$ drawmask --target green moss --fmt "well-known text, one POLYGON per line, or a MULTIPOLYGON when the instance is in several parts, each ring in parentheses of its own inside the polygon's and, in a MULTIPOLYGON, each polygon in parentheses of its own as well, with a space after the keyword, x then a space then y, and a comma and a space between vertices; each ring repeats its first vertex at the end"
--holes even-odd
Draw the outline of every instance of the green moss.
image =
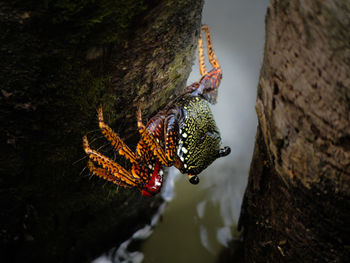
POLYGON ((96 129, 95 111, 110 80, 109 64, 102 61, 108 59, 108 51, 111 45, 118 47, 127 41, 136 16, 140 15, 147 7, 144 1, 74 1, 62 0, 60 1, 10 1, 0 6, 0 39, 2 46, 0 53, 3 66, 0 73, 1 91, 8 97, 0 102, 1 122, 8 124, 0 128, 1 141, 0 146, 1 200, 1 204, 11 203, 10 206, 1 205, 1 224, 6 233, 0 234, 1 245, 16 250, 6 249, 8 254, 18 259, 32 254, 38 261, 53 262, 53 258, 60 262, 60 257, 73 258, 72 255, 80 255, 76 250, 97 247, 97 233, 103 235, 124 224, 132 213, 147 208, 147 200, 141 200, 137 193, 116 190, 114 186, 102 186, 97 179, 93 185, 86 177, 88 173, 83 171, 86 160, 78 161, 85 156, 81 143, 82 134, 96 129), (85 59, 92 47, 98 49, 101 55, 89 60, 85 59), (127 199, 135 203, 134 210, 130 212, 123 203, 127 199))
POLYGON ((183 88, 185 86, 188 76, 187 74, 184 74, 186 70, 185 70, 184 66, 188 66, 189 62, 184 60, 193 57, 194 52, 194 48, 189 48, 191 49, 186 50, 182 53, 176 53, 174 58, 172 62, 167 71, 163 73, 169 77, 169 85, 163 87, 157 95, 159 99, 156 103, 152 104, 150 108, 149 107, 149 112, 157 112, 158 110, 169 102, 169 98, 174 95, 174 91, 179 90, 179 87, 183 88))
MULTIPOLYGON (((14 256, 18 262, 31 255, 39 262, 67 262, 68 257, 72 262, 85 261, 87 247, 93 255, 108 243, 120 241, 146 221, 157 205, 156 199, 142 199, 137 191, 119 189, 96 178, 90 178, 85 169, 86 156, 82 148, 82 135, 90 132, 91 143, 102 135, 97 131, 96 108, 102 102, 107 116, 112 116, 111 121, 122 119, 129 113, 135 128, 135 111, 128 105, 141 95, 144 100, 152 91, 151 85, 145 84, 141 76, 136 74, 129 77, 133 89, 111 90, 112 74, 115 69, 115 61, 127 63, 140 54, 130 54, 125 51, 137 25, 137 17, 147 13, 149 6, 143 0, 119 1, 106 0, 98 1, 48 0, 8 1, 0 6, 0 40, 2 44, 0 51, 2 66, 0 70, 1 93, 3 97, 0 103, 1 123, 7 123, 0 128, 0 162, 1 203, 0 222, 6 233, 0 230, 0 240, 9 255, 14 256), (146 215, 140 222, 139 213, 146 215), (118 111, 118 107, 125 107, 123 112, 118 111)), ((168 100, 174 89, 185 81, 181 55, 172 50, 169 60, 172 64, 169 70, 166 62, 162 74, 169 77, 169 85, 160 90, 160 102, 154 103, 149 111, 153 113, 168 100)), ((180 13, 184 22, 186 8, 180 5, 176 8, 175 3, 165 14, 153 18, 161 31, 154 31, 150 43, 159 37, 167 34, 170 25, 174 25, 180 13)), ((159 67, 160 61, 152 63, 152 69, 159 67)), ((167 46, 158 47, 163 51, 167 46)), ((157 6, 161 11, 165 6, 157 6)), ((175 41, 167 39, 164 43, 175 41)), ((129 69, 132 75, 135 69, 129 69)))

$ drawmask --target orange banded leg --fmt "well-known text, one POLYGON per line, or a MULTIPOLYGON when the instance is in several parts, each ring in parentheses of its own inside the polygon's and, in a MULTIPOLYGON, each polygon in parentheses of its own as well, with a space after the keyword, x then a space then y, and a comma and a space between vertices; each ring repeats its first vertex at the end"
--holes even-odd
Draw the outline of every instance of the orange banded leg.
POLYGON ((90 172, 94 175, 104 179, 113 183, 127 188, 129 187, 133 187, 133 185, 128 184, 122 181, 117 177, 111 174, 108 170, 101 168, 96 167, 90 159, 87 164, 87 166, 90 172))
MULTIPOLYGON (((140 135, 141 135, 142 140, 144 143, 148 148, 159 160, 163 166, 169 166, 170 164, 170 160, 168 160, 164 151, 152 134, 148 131, 142 122, 142 120, 141 109, 139 108, 137 112, 137 123, 140 135)), ((137 153, 141 156, 142 155, 142 151, 137 153)), ((141 151, 141 147, 136 150, 141 151)))
POLYGON ((154 159, 154 157, 153 153, 149 151, 144 141, 142 140, 140 140, 137 145, 136 150, 136 152, 140 161, 144 163, 152 163, 152 159, 154 159))
POLYGON ((206 36, 207 46, 208 51, 209 61, 213 68, 220 68, 220 65, 217 59, 213 50, 213 48, 210 35, 209 27, 206 25, 202 25, 201 31, 202 30, 204 31, 206 36))
POLYGON ((198 39, 198 52, 199 68, 201 76, 202 76, 208 73, 208 72, 205 65, 205 61, 204 50, 203 41, 201 36, 201 32, 200 31, 200 35, 198 39))
MULTIPOLYGON (((84 150, 89 157, 90 160, 95 162, 103 168, 109 172, 107 174, 112 175, 115 177, 115 181, 121 181, 131 187, 137 187, 140 181, 140 178, 135 176, 131 174, 124 168, 107 157, 92 149, 90 147, 86 136, 84 136, 83 139, 83 146, 84 150)), ((106 174, 106 173, 102 173, 101 170, 95 169, 94 171, 96 175, 103 178, 106 174)))
POLYGON ((178 137, 178 126, 176 122, 176 117, 173 115, 171 115, 166 118, 165 125, 166 129, 165 140, 165 148, 166 156, 169 161, 173 161, 175 156, 177 143, 178 137))
POLYGON ((119 154, 125 157, 132 163, 137 163, 136 157, 134 153, 133 152, 111 128, 104 122, 102 107, 98 107, 98 118, 99 126, 101 130, 102 133, 105 137, 112 145, 119 154))

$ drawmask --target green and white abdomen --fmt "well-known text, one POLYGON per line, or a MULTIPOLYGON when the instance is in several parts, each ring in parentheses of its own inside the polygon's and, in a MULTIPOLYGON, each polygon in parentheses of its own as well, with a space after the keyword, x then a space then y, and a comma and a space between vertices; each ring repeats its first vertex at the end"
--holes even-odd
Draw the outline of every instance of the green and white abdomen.
POLYGON ((221 144, 221 140, 220 133, 216 125, 214 118, 207 101, 198 96, 188 96, 181 102, 184 113, 184 119, 179 126, 179 139, 177 151, 177 154, 183 165, 182 173, 198 174, 208 166, 216 159, 220 157, 218 154, 221 144))

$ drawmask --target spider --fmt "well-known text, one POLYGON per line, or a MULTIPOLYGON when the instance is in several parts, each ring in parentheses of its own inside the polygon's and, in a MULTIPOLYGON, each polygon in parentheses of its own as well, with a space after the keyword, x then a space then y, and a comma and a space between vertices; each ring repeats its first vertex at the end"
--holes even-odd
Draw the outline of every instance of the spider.
POLYGON ((184 174, 188 174, 189 181, 193 184, 199 184, 198 174, 211 164, 215 159, 228 155, 231 151, 229 147, 221 147, 221 137, 208 104, 215 104, 217 100, 217 90, 222 77, 222 71, 213 50, 208 26, 204 25, 201 28, 206 37, 209 62, 213 68, 208 72, 205 65, 204 49, 201 34, 198 40, 198 47, 199 67, 201 75, 201 79, 187 87, 182 94, 173 100, 163 109, 150 119, 145 126, 142 121, 141 110, 137 110, 137 126, 141 137, 134 153, 104 121, 102 107, 98 107, 98 121, 101 132, 119 154, 127 159, 131 164, 131 170, 126 169, 113 160, 90 147, 87 137, 83 136, 83 147, 89 159, 87 166, 91 173, 108 181, 127 188, 138 188, 144 196, 152 196, 160 192, 163 180, 163 167, 175 166, 184 174))

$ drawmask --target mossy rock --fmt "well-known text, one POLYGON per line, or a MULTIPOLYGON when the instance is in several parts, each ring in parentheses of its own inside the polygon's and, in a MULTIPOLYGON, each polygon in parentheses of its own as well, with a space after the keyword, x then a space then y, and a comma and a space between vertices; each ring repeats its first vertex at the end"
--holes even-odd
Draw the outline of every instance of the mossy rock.
POLYGON ((127 238, 131 233, 149 221, 160 202, 160 198, 143 198, 137 190, 125 190, 90 176, 84 168, 86 161, 81 142, 81 137, 89 131, 94 137, 101 136, 97 130, 96 109, 102 103, 108 123, 133 147, 137 141, 135 110, 137 106, 142 106, 145 119, 152 115, 183 89, 192 65, 200 24, 202 1, 143 1, 139 0, 125 1, 10 1, 0 4, 0 26, 1 30, 0 105, 1 115, 0 140, 0 191, 1 217, 0 222, 1 258, 16 262, 78 262, 90 259, 127 238))

